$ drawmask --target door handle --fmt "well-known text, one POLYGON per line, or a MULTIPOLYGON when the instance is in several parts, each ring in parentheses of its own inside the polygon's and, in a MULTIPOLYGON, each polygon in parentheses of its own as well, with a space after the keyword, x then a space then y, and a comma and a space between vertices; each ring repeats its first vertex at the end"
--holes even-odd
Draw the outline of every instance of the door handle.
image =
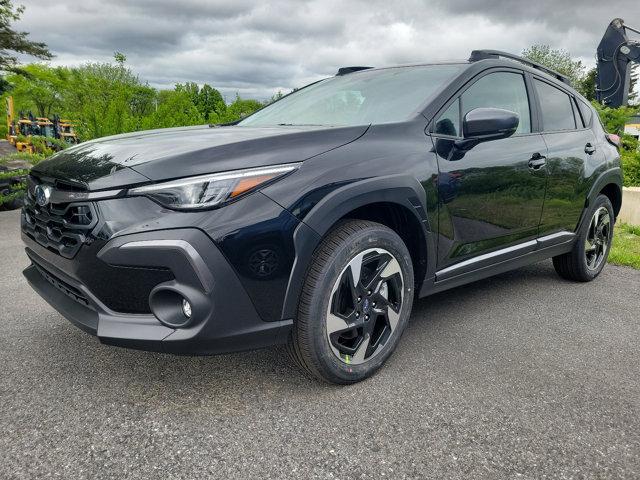
POLYGON ((596 147, 591 144, 592 143, 587 143, 584 150, 587 154, 591 155, 596 152, 596 147))
POLYGON ((546 157, 542 155, 538 152, 537 152, 533 154, 528 163, 529 168, 533 170, 538 170, 542 168, 542 167, 546 165, 546 157))

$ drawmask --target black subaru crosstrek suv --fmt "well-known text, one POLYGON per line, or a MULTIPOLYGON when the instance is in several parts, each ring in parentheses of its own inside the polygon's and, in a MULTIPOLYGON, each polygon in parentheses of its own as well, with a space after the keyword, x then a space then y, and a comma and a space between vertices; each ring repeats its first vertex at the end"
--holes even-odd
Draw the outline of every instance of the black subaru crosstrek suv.
POLYGON ((605 265, 622 196, 620 163, 615 136, 606 134, 593 107, 560 75, 531 62, 497 51, 474 51, 468 61, 380 68, 345 67, 337 75, 302 88, 233 125, 166 129, 101 138, 60 152, 33 168, 20 224, 31 265, 23 272, 33 288, 62 315, 106 344, 184 354, 210 354, 284 344, 299 365, 317 378, 336 383, 356 382, 374 373, 394 351, 408 322, 414 299, 549 258, 562 278, 592 281, 605 265))

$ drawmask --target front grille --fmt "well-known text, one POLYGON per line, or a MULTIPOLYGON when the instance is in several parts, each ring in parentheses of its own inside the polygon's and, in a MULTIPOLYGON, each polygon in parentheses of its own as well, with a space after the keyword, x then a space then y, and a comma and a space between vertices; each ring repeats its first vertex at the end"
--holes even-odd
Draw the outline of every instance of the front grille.
MULTIPOLYGON (((77 284, 87 289, 90 294, 86 293, 78 287, 69 283, 50 271, 50 267, 44 267, 36 255, 28 253, 32 263, 46 280, 57 289, 80 304, 89 308, 94 309, 95 302, 88 300, 93 296, 109 309, 117 313, 130 314, 151 314, 148 300, 151 290, 158 284, 176 279, 170 270, 162 268, 122 267, 99 263, 97 268, 91 267, 88 274, 79 279, 73 279, 77 284)), ((80 256, 78 261, 83 262, 80 256)))
POLYGON ((94 275, 88 275, 82 279, 83 283, 105 306, 118 313, 145 314, 151 313, 148 300, 151 290, 158 284, 174 280, 174 276, 170 270, 158 268, 147 268, 116 266, 110 265, 101 269, 94 275))
POLYGON ((77 302, 81 304, 86 307, 89 307, 89 302, 85 296, 76 288, 63 281, 43 268, 39 265, 34 263, 40 274, 52 285, 60 291, 77 302))
POLYGON ((87 240, 88 236, 96 225, 98 220, 96 210, 93 204, 89 202, 61 204, 50 204, 43 206, 37 205, 31 191, 25 195, 23 231, 31 238, 44 247, 66 258, 73 258, 81 247, 87 240))

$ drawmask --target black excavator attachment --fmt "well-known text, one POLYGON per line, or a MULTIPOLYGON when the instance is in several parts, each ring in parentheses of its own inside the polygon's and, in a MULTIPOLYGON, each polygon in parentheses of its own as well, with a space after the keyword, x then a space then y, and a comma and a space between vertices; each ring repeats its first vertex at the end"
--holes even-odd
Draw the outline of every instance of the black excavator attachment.
POLYGON ((597 49, 597 64, 596 97, 598 101, 604 105, 615 108, 627 105, 629 91, 631 68, 633 63, 640 62, 640 42, 636 40, 630 40, 627 35, 628 31, 640 34, 640 31, 625 25, 622 19, 616 18, 609 25, 597 49))

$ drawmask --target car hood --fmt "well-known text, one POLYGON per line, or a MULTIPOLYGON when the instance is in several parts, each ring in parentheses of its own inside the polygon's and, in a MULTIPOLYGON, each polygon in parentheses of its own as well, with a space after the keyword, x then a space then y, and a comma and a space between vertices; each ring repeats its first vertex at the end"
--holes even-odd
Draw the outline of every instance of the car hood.
POLYGON ((32 173, 37 176, 57 180, 92 190, 105 189, 230 170, 302 161, 351 142, 366 132, 368 126, 346 127, 306 127, 292 126, 270 127, 253 127, 233 126, 219 127, 199 126, 194 127, 154 130, 107 137, 87 142, 57 153, 33 168, 32 173))

